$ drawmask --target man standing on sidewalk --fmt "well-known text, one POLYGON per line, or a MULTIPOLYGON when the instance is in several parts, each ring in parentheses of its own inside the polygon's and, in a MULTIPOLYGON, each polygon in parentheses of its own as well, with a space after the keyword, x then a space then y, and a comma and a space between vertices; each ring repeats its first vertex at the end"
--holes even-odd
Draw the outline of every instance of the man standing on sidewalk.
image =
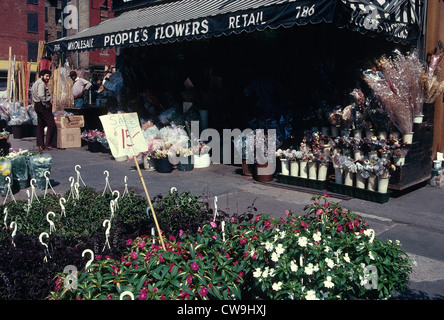
POLYGON ((51 71, 46 69, 40 71, 39 76, 40 77, 33 85, 31 89, 32 102, 34 103, 34 107, 38 120, 36 131, 36 142, 37 146, 44 150, 56 150, 54 146, 56 135, 56 125, 52 111, 52 106, 50 94, 47 85, 51 75, 51 71), (44 135, 45 137, 44 128, 47 127, 46 138, 46 143, 44 143, 44 135))
POLYGON ((71 71, 69 75, 73 82, 72 92, 74 100, 74 107, 79 108, 83 107, 84 101, 84 92, 88 90, 92 85, 91 82, 90 82, 85 79, 78 77, 76 71, 71 71))

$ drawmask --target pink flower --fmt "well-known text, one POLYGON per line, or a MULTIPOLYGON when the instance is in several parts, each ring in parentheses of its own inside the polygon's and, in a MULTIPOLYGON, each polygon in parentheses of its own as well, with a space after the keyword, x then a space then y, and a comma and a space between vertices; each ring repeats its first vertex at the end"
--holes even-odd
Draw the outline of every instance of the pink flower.
POLYGON ((193 275, 191 274, 189 274, 186 279, 186 281, 189 285, 190 284, 192 283, 192 279, 193 275))
POLYGON ((204 286, 202 286, 199 292, 201 296, 205 297, 208 293, 209 292, 208 288, 207 288, 204 286))
POLYGON ((183 230, 179 230, 179 238, 181 238, 184 233, 183 230))
POLYGON ((199 269, 199 265, 195 262, 192 262, 190 266, 192 270, 197 271, 199 269))
POLYGON ((126 243, 127 247, 128 246, 132 244, 132 239, 128 239, 126 243))
POLYGON ((169 240, 174 241, 177 239, 173 236, 171 234, 169 237, 169 240))
POLYGON ((213 221, 211 221, 210 224, 213 228, 216 228, 217 226, 217 224, 213 221))
POLYGON ((288 217, 290 213, 289 210, 285 210, 285 213, 288 217))
POLYGON ((339 214, 335 208, 332 212, 334 215, 338 215, 339 214))
POLYGON ((139 241, 138 244, 139 249, 140 248, 144 248, 145 246, 145 241, 139 241))
POLYGON ((175 265, 176 264, 172 263, 170 265, 169 272, 171 273, 173 268, 175 265))
POLYGON ((108 294, 107 297, 107 299, 112 299, 113 297, 113 295, 112 294, 108 294))
POLYGON ((322 215, 324 212, 324 210, 322 209, 318 209, 316 212, 317 215, 322 215))
POLYGON ((141 294, 139 296, 138 300, 147 300, 147 288, 143 288, 142 290, 141 288, 141 294))
POLYGON ((301 226, 308 228, 310 226, 303 221, 301 221, 300 225, 301 223, 301 226))
POLYGON ((338 225, 337 228, 337 230, 341 232, 342 230, 342 226, 338 225))
POLYGON ((138 254, 135 252, 131 252, 130 256, 133 260, 138 259, 138 254))
POLYGON ((163 254, 159 254, 159 256, 158 256, 160 261, 163 262, 165 262, 165 260, 162 255, 163 254))
POLYGON ((243 236, 240 238, 240 244, 245 244, 247 242, 247 238, 243 236))
POLYGON ((264 227, 266 227, 268 229, 272 228, 271 227, 271 221, 270 220, 266 220, 264 223, 264 227))

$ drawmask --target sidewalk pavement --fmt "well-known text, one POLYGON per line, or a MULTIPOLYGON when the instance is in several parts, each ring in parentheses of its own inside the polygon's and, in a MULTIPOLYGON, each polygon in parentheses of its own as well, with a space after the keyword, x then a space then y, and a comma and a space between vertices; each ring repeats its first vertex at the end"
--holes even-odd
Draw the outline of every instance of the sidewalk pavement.
MULTIPOLYGON (((338 203, 345 208, 361 214, 375 231, 378 238, 382 240, 399 240, 404 249, 417 263, 411 275, 408 290, 404 295, 393 297, 397 299, 430 300, 444 300, 444 189, 427 185, 396 198, 392 197, 387 203, 381 204, 353 198, 347 196, 331 194, 330 200, 338 203)), ((318 190, 294 187, 277 183, 261 183, 242 175, 240 166, 233 165, 213 164, 207 168, 195 169, 187 172, 175 170, 168 174, 144 170, 143 163, 138 163, 151 200, 155 195, 166 194, 173 186, 180 192, 189 191, 195 195, 202 195, 213 208, 216 196, 218 210, 229 212, 244 212, 252 205, 257 208, 257 213, 265 213, 275 217, 284 216, 287 209, 303 214, 305 206, 312 203, 311 198, 318 190)), ((134 190, 141 195, 145 194, 134 160, 123 162, 116 162, 110 153, 91 153, 84 147, 50 151, 53 159, 50 181, 55 193, 64 193, 71 188, 70 176, 77 180, 75 166, 79 165, 80 176, 87 186, 103 191, 105 187, 106 169, 109 174, 108 178, 109 186, 122 194, 125 187, 125 176, 128 189, 134 190)), ((35 149, 35 138, 10 139, 13 149, 35 149)), ((26 189, 13 194, 15 199, 27 199, 26 189)), ((37 194, 43 194, 44 190, 37 190, 37 194)))

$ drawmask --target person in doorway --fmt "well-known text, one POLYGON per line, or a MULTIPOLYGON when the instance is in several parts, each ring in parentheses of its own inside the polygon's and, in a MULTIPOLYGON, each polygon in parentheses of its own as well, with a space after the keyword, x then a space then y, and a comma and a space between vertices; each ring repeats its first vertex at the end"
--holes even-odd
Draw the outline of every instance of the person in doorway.
POLYGON ((51 75, 51 70, 45 69, 40 71, 39 75, 39 79, 36 80, 31 89, 32 102, 34 103, 34 107, 38 120, 36 131, 36 145, 43 150, 56 150, 54 146, 56 137, 56 125, 52 111, 51 97, 47 86, 51 75), (45 134, 43 130, 47 126, 46 139, 46 144, 44 138, 45 134))
POLYGON ((73 82, 72 92, 74 100, 74 107, 78 108, 82 108, 84 103, 84 92, 88 90, 92 85, 92 83, 85 79, 81 78, 77 76, 77 72, 73 70, 72 72, 71 70, 70 75, 69 75, 73 82))

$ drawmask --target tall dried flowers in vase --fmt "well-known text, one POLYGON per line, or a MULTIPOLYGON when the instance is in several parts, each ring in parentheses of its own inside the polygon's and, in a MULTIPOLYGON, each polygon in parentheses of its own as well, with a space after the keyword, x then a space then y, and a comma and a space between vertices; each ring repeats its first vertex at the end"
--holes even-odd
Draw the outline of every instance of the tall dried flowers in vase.
POLYGON ((425 97, 424 102, 430 104, 434 103, 439 96, 444 92, 444 80, 440 81, 438 78, 438 74, 440 70, 439 64, 442 59, 444 55, 444 47, 441 41, 438 42, 439 51, 431 55, 430 60, 426 69, 422 76, 424 91, 424 95, 425 97))

